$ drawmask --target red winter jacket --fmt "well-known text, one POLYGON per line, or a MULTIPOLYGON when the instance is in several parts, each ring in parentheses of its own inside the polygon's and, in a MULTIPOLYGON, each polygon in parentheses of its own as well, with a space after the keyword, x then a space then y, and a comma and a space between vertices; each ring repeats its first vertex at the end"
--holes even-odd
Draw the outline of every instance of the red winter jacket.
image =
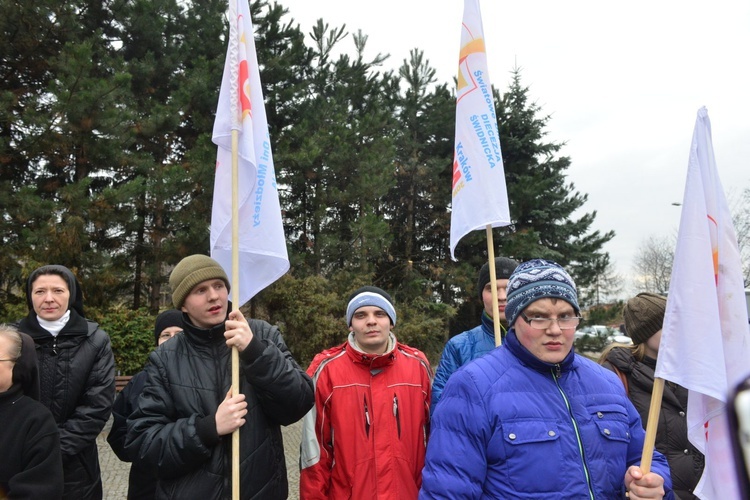
POLYGON ((305 416, 301 447, 300 496, 301 500, 350 498, 363 499, 416 499, 419 491, 429 428, 430 385, 432 375, 429 363, 422 352, 393 340, 394 348, 383 355, 366 354, 354 348, 351 334, 350 341, 316 355, 307 372, 313 378, 315 389, 315 407, 305 416))

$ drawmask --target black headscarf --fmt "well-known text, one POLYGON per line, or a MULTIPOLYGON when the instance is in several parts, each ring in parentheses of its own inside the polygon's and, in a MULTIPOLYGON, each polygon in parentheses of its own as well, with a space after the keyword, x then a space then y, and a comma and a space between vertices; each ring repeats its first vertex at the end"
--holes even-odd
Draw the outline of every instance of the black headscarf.
POLYGON ((39 376, 38 372, 37 357, 35 350, 35 344, 33 340, 29 335, 19 332, 22 340, 22 344, 20 356, 15 362, 12 373, 12 385, 20 384, 25 395, 39 401, 40 393, 39 376))
POLYGON ((39 276, 52 274, 60 276, 67 284, 70 294, 68 309, 74 309, 81 317, 85 317, 83 310, 83 297, 80 284, 73 273, 67 267, 60 265, 46 265, 37 269, 31 273, 27 281, 26 294, 27 300, 27 304, 30 313, 34 311, 32 299, 32 286, 34 282, 39 276))

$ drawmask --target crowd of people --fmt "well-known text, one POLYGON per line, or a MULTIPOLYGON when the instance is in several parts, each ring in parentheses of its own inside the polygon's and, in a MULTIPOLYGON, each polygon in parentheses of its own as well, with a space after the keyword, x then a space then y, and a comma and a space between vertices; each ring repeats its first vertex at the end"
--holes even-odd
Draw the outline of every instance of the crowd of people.
POLYGON ((371 285, 353 291, 343 312, 349 331, 340 344, 318 353, 305 371, 293 357, 276 325, 246 317, 229 302, 230 281, 219 263, 202 254, 182 259, 169 275, 173 308, 158 315, 154 327, 154 345, 144 369, 116 396, 113 354, 107 334, 84 315, 82 288, 71 270, 49 264, 33 271, 26 282, 28 315, 15 325, 0 325, 0 498, 100 499, 104 496, 95 440, 111 415, 114 421, 107 441, 120 459, 131 463, 128 499, 226 499, 232 492, 232 434, 239 429, 239 490, 242 499, 287 499, 289 491, 281 427, 302 420, 300 451, 300 499, 608 498, 690 498, 703 467, 703 458, 687 440, 685 389, 669 383, 665 390, 650 470, 642 471, 640 465, 666 299, 655 294, 640 294, 627 302, 622 316, 634 346, 614 346, 603 353, 599 364, 575 353, 573 336, 582 318, 575 282, 564 268, 551 261, 536 258, 522 263, 501 256, 494 261, 498 305, 493 299, 488 264, 478 270, 477 293, 483 308, 479 326, 455 336, 446 344, 435 374, 423 352, 398 340, 396 303, 388 292, 371 285), (230 357, 234 348, 239 352, 240 373, 239 390, 233 392, 230 357), (503 341, 496 347, 492 324, 499 319, 503 341))

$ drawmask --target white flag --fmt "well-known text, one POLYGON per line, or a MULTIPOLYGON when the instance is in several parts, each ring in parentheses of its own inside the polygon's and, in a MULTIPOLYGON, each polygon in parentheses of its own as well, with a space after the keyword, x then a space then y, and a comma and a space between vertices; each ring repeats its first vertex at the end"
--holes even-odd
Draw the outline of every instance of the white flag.
POLYGON ((237 8, 230 8, 230 38, 213 132, 213 142, 218 146, 210 236, 211 256, 221 264, 228 276, 232 277, 232 253, 231 136, 233 128, 239 131, 239 242, 239 276, 240 306, 284 274, 290 268, 284 235, 273 161, 253 34, 253 28, 247 0, 229 0, 237 3, 237 8))
POLYGON ((689 390, 687 423, 690 441, 705 455, 705 470, 694 492, 699 498, 729 500, 740 499, 726 413, 726 402, 731 389, 750 372, 750 333, 744 293, 743 275, 737 240, 731 217, 715 164, 709 117, 705 108, 701 108, 698 112, 690 153, 684 199, 664 322, 655 375, 683 386, 689 390))
POLYGON ((473 230, 483 230, 488 224, 494 227, 510 225, 510 219, 507 192, 496 115, 488 70, 479 0, 465 0, 461 36, 461 48, 459 58, 454 159, 453 166, 450 244, 451 256, 455 259, 454 251, 459 240, 473 230))

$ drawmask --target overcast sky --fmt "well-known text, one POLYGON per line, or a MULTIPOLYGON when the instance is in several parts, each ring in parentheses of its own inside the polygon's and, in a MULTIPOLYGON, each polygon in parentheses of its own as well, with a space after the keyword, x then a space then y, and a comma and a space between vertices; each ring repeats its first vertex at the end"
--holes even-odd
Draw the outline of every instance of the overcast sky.
MULTIPOLYGON (((594 229, 617 232, 615 238, 605 246, 618 272, 629 281, 624 295, 632 294, 632 265, 639 248, 648 236, 676 235, 681 209, 671 204, 682 202, 691 139, 698 108, 706 106, 712 123, 714 147, 720 178, 731 204, 750 183, 750 0, 681 1, 663 0, 655 1, 635 0, 625 3, 590 1, 529 0, 521 2, 480 0, 490 77, 495 89, 505 92, 515 65, 522 69, 522 83, 530 87, 530 98, 552 117, 547 127, 548 139, 567 143, 560 153, 572 159, 567 178, 590 197, 584 211, 598 211, 594 229)), ((352 34, 358 30, 369 36, 366 55, 391 54, 385 69, 398 69, 412 48, 420 48, 437 72, 438 81, 451 83, 456 73, 464 0, 381 0, 369 3, 346 0, 279 0, 307 35, 319 17, 333 27, 345 24, 352 34)), ((342 45, 353 53, 351 37, 342 45)))

